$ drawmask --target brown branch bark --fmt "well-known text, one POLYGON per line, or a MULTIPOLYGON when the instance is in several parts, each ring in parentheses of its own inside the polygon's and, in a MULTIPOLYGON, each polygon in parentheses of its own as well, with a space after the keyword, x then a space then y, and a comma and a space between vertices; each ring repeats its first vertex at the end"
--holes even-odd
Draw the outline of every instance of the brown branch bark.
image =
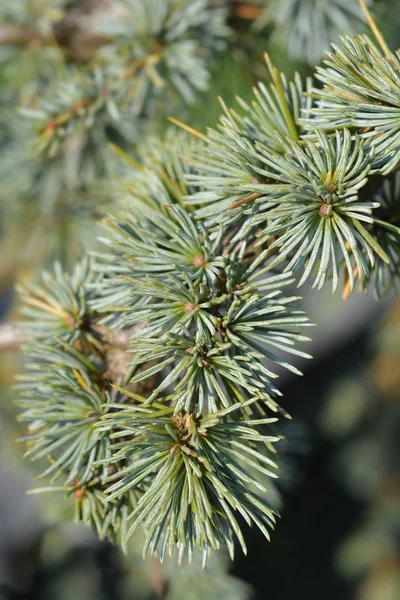
POLYGON ((107 38, 105 36, 92 33, 71 28, 61 23, 54 25, 53 35, 45 35, 35 28, 18 26, 6 24, 0 24, 0 46, 11 45, 19 46, 30 45, 37 47, 53 45, 56 43, 63 48, 72 57, 79 61, 87 61, 91 59, 96 50, 107 42, 107 38))
POLYGON ((51 38, 45 36, 37 29, 30 27, 24 27, 7 24, 0 24, 0 45, 24 45, 32 42, 49 43, 51 38))
MULTIPOLYGON (((18 351, 22 344, 28 343, 33 338, 25 331, 23 327, 9 322, 5 322, 0 324, 0 351, 18 351)), ((111 347, 116 350, 124 351, 128 350, 130 337, 139 331, 142 325, 123 330, 115 330, 109 331, 108 338, 111 347)))
POLYGON ((21 345, 29 341, 29 337, 24 333, 22 328, 20 328, 14 324, 5 322, 7 323, 0 323, 0 352, 11 351, 18 351, 21 345))

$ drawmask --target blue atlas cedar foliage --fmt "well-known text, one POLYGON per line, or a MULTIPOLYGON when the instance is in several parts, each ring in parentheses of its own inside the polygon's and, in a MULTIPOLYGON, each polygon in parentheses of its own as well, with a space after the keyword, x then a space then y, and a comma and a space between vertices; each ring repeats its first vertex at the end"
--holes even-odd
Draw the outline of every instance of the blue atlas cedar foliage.
MULTIPOLYGON (((21 417, 30 423, 29 454, 35 460, 50 454, 51 460, 45 474, 55 474, 67 492, 74 493, 78 503, 91 501, 92 512, 86 512, 86 522, 95 523, 97 505, 95 501, 101 489, 106 508, 116 502, 133 508, 128 517, 128 537, 138 523, 146 523, 149 550, 171 553, 176 546, 180 557, 198 547, 207 555, 210 548, 217 548, 225 541, 233 555, 233 536, 237 537, 244 550, 246 545, 234 512, 239 511, 248 523, 254 522, 267 535, 266 526, 273 525, 275 512, 263 495, 266 483, 253 474, 253 470, 267 477, 276 477, 271 460, 265 453, 280 436, 269 429, 276 417, 267 416, 267 411, 281 411, 275 399, 280 393, 271 381, 276 375, 260 361, 264 357, 290 369, 290 364, 280 356, 281 351, 307 356, 293 346, 308 339, 298 332, 298 326, 309 325, 305 315, 294 306, 297 298, 281 296, 279 288, 292 280, 285 274, 270 275, 263 266, 264 253, 252 261, 245 244, 241 244, 224 257, 221 236, 209 248, 196 245, 205 233, 182 208, 170 208, 165 216, 151 217, 141 223, 152 232, 163 231, 163 236, 149 237, 149 245, 144 247, 140 239, 140 225, 128 221, 133 242, 126 244, 126 236, 118 237, 114 247, 133 268, 130 276, 123 275, 139 300, 133 305, 106 306, 103 313, 123 311, 126 326, 145 326, 132 336, 129 344, 133 352, 132 375, 125 388, 116 384, 107 368, 109 348, 106 338, 101 345, 89 345, 90 340, 74 335, 70 344, 50 335, 46 344, 33 343, 30 352, 32 363, 21 384, 21 402, 28 408, 21 417), (179 506, 186 506, 187 518, 176 533, 179 506), (146 272, 152 240, 156 268, 146 272), (231 459, 216 462, 221 443, 231 459), (134 392, 132 386, 142 391, 150 378, 150 385, 146 397, 134 392), (147 513, 154 502, 160 509, 147 513), (114 383, 113 393, 107 377, 114 383), (250 491, 254 484, 260 492, 250 491)), ((106 280, 89 278, 85 290, 88 304, 106 280)), ((88 319, 99 325, 99 303, 88 319)), ((116 518, 113 535, 119 539, 121 523, 116 518)), ((72 289, 66 275, 65 289, 72 289)), ((123 212, 118 226, 124 228, 123 212)))
POLYGON ((95 221, 104 214, 109 197, 106 191, 118 166, 116 156, 109 150, 109 143, 137 153, 144 136, 155 129, 166 111, 182 111, 208 87, 211 61, 224 49, 230 34, 227 24, 227 10, 209 4, 207 0, 157 0, 102 2, 90 0, 75 2, 64 0, 21 1, 14 7, 1 0, 2 31, 0 51, 4 97, 0 107, 0 127, 6 136, 1 146, 1 189, 8 201, 3 203, 2 213, 8 221, 7 234, 14 251, 17 266, 61 260, 68 265, 79 257, 83 248, 92 247, 95 221), (26 234, 18 245, 17 234, 26 227, 26 234))
MULTIPOLYGON (((308 340, 300 330, 310 322, 297 306, 298 298, 280 289, 313 275, 315 286, 322 287, 330 277, 335 291, 342 276, 349 292, 358 278, 364 288, 374 279, 376 293, 382 293, 398 278, 398 178, 386 179, 385 161, 394 170, 397 135, 380 145, 379 137, 348 119, 352 108, 362 107, 372 82, 360 78, 358 102, 343 100, 343 118, 332 133, 314 124, 323 123, 324 106, 332 112, 327 97, 340 104, 338 89, 326 85, 316 109, 309 82, 304 87, 297 75, 292 85, 269 63, 273 83, 258 88, 253 106, 242 103, 242 115, 226 109, 218 131, 205 134, 183 163, 181 138, 151 150, 142 167, 132 160, 133 174, 121 209, 113 212, 105 223, 107 252, 94 256, 94 264, 83 263, 71 277, 59 270, 45 277, 48 290, 34 289, 27 297, 28 315, 43 339, 30 345, 28 369, 22 380, 23 418, 31 424, 28 441, 33 459, 50 455, 47 473, 56 475, 66 493, 74 492, 81 516, 99 531, 124 545, 140 524, 146 531, 144 554, 191 556, 197 547, 205 556, 225 543, 233 557, 234 539, 247 551, 238 515, 249 525, 256 524, 267 537, 277 514, 268 499, 268 489, 276 475, 275 445, 280 439, 276 423, 280 414, 287 415, 277 402, 280 392, 272 382, 277 366, 300 372, 286 360, 286 354, 307 357, 297 345, 308 340), (114 329, 121 330, 123 342, 119 348, 122 371, 111 362, 118 344, 114 329), (107 530, 99 526, 100 515, 106 515, 107 530)), ((354 60, 365 74, 376 54, 359 53, 354 60)), ((385 62, 384 69, 393 68, 389 87, 397 87, 397 62, 385 62)), ((345 81, 347 71, 334 77, 345 81)), ((339 63, 340 48, 332 60, 339 63)))
POLYGON ((22 112, 36 124, 38 139, 38 150, 47 156, 54 157, 63 150, 62 143, 75 133, 85 131, 86 135, 99 136, 101 131, 104 139, 98 139, 98 152, 118 135, 122 140, 137 143, 141 128, 141 123, 155 117, 162 100, 163 108, 177 106, 176 95, 189 103, 194 101, 197 93, 206 89, 209 76, 209 71, 206 62, 214 52, 224 49, 229 30, 225 23, 227 10, 209 7, 206 0, 145 0, 138 2, 131 0, 117 0, 104 15, 94 16, 91 26, 94 34, 103 34, 105 41, 94 61, 85 70, 78 64, 66 64, 59 68, 63 76, 50 81, 47 93, 40 99, 39 108, 28 106, 22 112))

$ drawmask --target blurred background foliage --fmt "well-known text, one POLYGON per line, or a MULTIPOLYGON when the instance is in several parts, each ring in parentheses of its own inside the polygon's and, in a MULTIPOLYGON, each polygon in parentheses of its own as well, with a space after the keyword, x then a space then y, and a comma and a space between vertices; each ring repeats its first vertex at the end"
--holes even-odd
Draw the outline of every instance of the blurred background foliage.
MULTIPOLYGON (((56 498, 24 496, 33 479, 16 439, 23 434, 16 420, 12 382, 21 365, 17 351, 0 352, 0 599, 119 600, 162 598, 174 600, 270 598, 274 599, 398 600, 400 596, 400 302, 391 298, 378 306, 370 296, 353 296, 345 303, 326 292, 305 291, 305 307, 316 324, 312 364, 303 367, 306 376, 300 381, 284 380, 285 406, 298 425, 287 428, 287 451, 283 453, 283 475, 278 487, 283 517, 269 546, 256 531, 248 535, 249 558, 239 557, 228 575, 225 556, 217 556, 203 572, 197 564, 177 571, 172 561, 161 568, 155 560, 142 561, 134 541, 126 558, 109 544, 101 543, 85 528, 77 525, 59 526, 62 510, 66 519, 72 516, 72 503, 61 507, 56 498)), ((212 50, 201 23, 196 32, 205 71, 190 87, 172 94, 158 77, 168 79, 168 71, 151 72, 139 94, 139 104, 129 105, 130 92, 125 85, 119 86, 113 104, 101 101, 95 107, 103 116, 100 128, 80 127, 77 106, 76 129, 63 147, 62 131, 57 147, 50 147, 43 135, 47 121, 61 106, 76 105, 83 95, 74 96, 75 90, 102 90, 125 66, 127 52, 139 61, 141 43, 132 49, 126 39, 138 23, 126 21, 123 33, 113 32, 119 43, 103 44, 110 32, 97 17, 102 3, 92 0, 65 3, 61 0, 0 0, 0 270, 1 304, 4 319, 14 315, 13 287, 56 258, 67 264, 80 255, 82 247, 93 247, 99 217, 111 208, 116 196, 114 181, 124 171, 120 159, 106 144, 112 141, 139 158, 144 140, 163 136, 169 126, 167 118, 170 114, 201 130, 214 126, 221 112, 217 97, 222 96, 228 106, 234 106, 237 94, 248 102, 253 84, 268 77, 262 53, 267 50, 276 66, 290 77, 296 71, 308 76, 329 41, 340 33, 360 32, 364 26, 358 16, 357 2, 313 0, 217 0, 209 3, 228 12, 214 23, 212 50)), ((373 7, 379 25, 395 49, 400 46, 400 16, 397 0, 374 1, 373 7)), ((147 45, 149 32, 140 41, 147 45)))

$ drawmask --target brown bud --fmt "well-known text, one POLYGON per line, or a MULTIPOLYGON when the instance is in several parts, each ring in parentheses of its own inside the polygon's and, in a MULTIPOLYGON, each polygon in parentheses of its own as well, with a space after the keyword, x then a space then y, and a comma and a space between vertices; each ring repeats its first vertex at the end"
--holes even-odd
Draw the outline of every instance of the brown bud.
POLYGON ((196 267, 203 268, 205 267, 207 263, 202 255, 198 255, 194 257, 193 261, 193 265, 196 267))
POLYGON ((333 208, 331 204, 327 202, 324 202, 321 206, 319 210, 319 213, 321 217, 327 218, 331 216, 333 211, 333 208))
POLYGON ((75 317, 72 315, 67 315, 65 318, 66 324, 71 327, 73 327, 79 324, 75 317))
POLYGON ((78 500, 82 500, 84 496, 84 491, 81 489, 79 489, 74 492, 75 499, 76 498, 78 500))

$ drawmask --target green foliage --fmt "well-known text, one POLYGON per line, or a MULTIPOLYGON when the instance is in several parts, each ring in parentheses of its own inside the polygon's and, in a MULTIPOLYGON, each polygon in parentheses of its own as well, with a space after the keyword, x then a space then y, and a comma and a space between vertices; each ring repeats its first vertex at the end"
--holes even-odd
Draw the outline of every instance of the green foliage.
POLYGON ((193 2, 146 0, 140 3, 127 1, 116 2, 111 13, 94 18, 93 30, 106 36, 104 47, 99 50, 98 64, 89 69, 71 69, 67 64, 64 81, 58 76, 56 89, 50 89, 49 97, 42 100, 40 110, 25 109, 24 113, 38 122, 38 150, 51 157, 55 156, 63 142, 80 129, 89 129, 98 137, 92 146, 95 150, 104 148, 108 141, 137 140, 139 125, 127 127, 127 117, 133 121, 151 119, 160 104, 154 104, 160 95, 169 100, 173 99, 174 87, 187 102, 195 100, 194 90, 205 90, 209 73, 205 65, 205 58, 223 47, 228 30, 224 23, 225 11, 209 9, 205 0, 193 2), (118 120, 125 115, 124 123, 118 128, 118 120), (104 139, 99 138, 99 128, 103 131, 104 139))
MULTIPOLYGON (((269 380, 276 376, 260 362, 264 356, 290 369, 290 365, 275 353, 276 349, 302 355, 293 344, 308 339, 296 332, 297 326, 307 324, 305 315, 292 307, 297 298, 281 298, 277 287, 291 282, 285 275, 269 276, 265 269, 257 269, 265 254, 252 261, 245 244, 224 257, 220 253, 222 235, 208 243, 204 229, 193 222, 182 208, 169 209, 166 216, 149 216, 139 227, 131 218, 117 220, 117 235, 113 245, 117 272, 121 255, 131 267, 130 275, 121 275, 129 281, 128 300, 137 297, 136 305, 126 301, 122 306, 104 307, 107 312, 124 312, 125 325, 147 324, 130 340, 134 354, 132 385, 158 376, 159 381, 146 399, 117 386, 118 394, 150 407, 103 404, 90 385, 107 369, 97 340, 90 353, 101 356, 100 372, 84 358, 75 347, 83 346, 88 353, 92 337, 82 339, 79 313, 85 314, 85 330, 92 331, 91 319, 96 317, 87 312, 86 297, 77 307, 76 296, 80 290, 79 272, 68 282, 58 269, 56 275, 70 294, 57 290, 56 298, 40 293, 48 302, 42 306, 35 296, 27 296, 27 304, 48 313, 56 333, 70 323, 72 331, 68 331, 69 345, 55 337, 49 346, 33 345, 33 361, 48 360, 55 368, 51 378, 45 377, 49 398, 49 414, 40 413, 46 395, 34 362, 27 375, 28 389, 22 399, 31 406, 22 418, 37 423, 40 416, 40 441, 29 454, 35 458, 43 458, 43 446, 61 448, 62 454, 44 473, 67 474, 66 484, 92 485, 94 461, 114 466, 115 472, 103 481, 116 483, 103 489, 106 502, 132 491, 134 482, 149 486, 133 512, 140 523, 147 520, 142 508, 158 505, 164 489, 160 484, 160 459, 167 459, 162 473, 171 477, 166 483, 174 494, 173 506, 186 502, 190 514, 178 540, 173 536, 177 514, 164 524, 164 504, 153 527, 148 522, 149 542, 163 535, 170 552, 174 544, 183 552, 185 535, 194 532, 190 546, 200 546, 204 551, 225 541, 233 552, 232 533, 236 532, 244 548, 244 542, 232 510, 238 510, 265 531, 263 509, 271 522, 270 508, 251 494, 243 484, 255 481, 233 461, 228 473, 219 473, 210 452, 217 452, 220 443, 240 447, 244 439, 252 443, 276 441, 276 436, 265 436, 250 426, 270 423, 272 419, 264 417, 263 404, 276 411, 275 395, 279 393, 269 380), (204 505, 196 505, 197 494, 189 491, 194 484, 190 478, 185 485, 189 494, 179 501, 181 480, 188 466, 191 477, 202 478, 201 463, 211 478, 211 486, 200 483, 204 505), (106 426, 100 425, 100 431, 110 430, 118 440, 133 436, 132 443, 109 445, 92 433, 94 409, 98 420, 104 410, 106 426), (219 422, 232 408, 245 410, 245 417, 219 422), (60 387, 72 407, 65 408, 59 395, 60 387), (215 525, 210 520, 213 513, 221 515, 221 521, 215 525), (65 374, 61 368, 63 360, 72 371, 65 374), (233 472, 243 481, 239 486, 233 477, 233 472), (134 420, 125 426, 126 414, 134 420), (106 460, 97 454, 112 453, 106 460), (184 465, 186 451, 191 465, 184 465), (198 438, 193 428, 206 438, 198 438), (151 418, 143 419, 143 413, 149 413, 151 418), (65 425, 60 428, 61 414, 65 425), (58 409, 52 405, 56 397, 58 409), (200 417, 205 411, 210 417, 200 417), (154 436, 149 425, 154 424, 154 436), (163 376, 166 367, 171 371, 163 376), (160 394, 168 394, 162 401, 160 394), (256 419, 250 419, 255 410, 256 419)), ((245 462, 262 473, 269 474, 261 464, 270 460, 249 447, 250 456, 245 462)), ((97 287, 107 285, 107 278, 93 283, 85 282, 93 297, 97 287)), ((96 310, 101 311, 101 303, 96 299, 96 310)), ((47 282, 55 281, 47 274, 47 282)), ((233 448, 233 456, 240 457, 233 448)))
POLYGON ((64 271, 59 263, 55 264, 54 273, 45 271, 42 275, 42 281, 40 286, 30 282, 18 289, 20 295, 24 302, 20 312, 24 315, 23 327, 28 330, 31 335, 42 337, 52 340, 56 338, 65 342, 73 343, 84 338, 87 343, 94 345, 99 344, 93 330, 85 327, 93 320, 93 314, 89 308, 89 302, 91 295, 88 287, 94 279, 94 274, 89 260, 84 260, 76 265, 71 275, 64 271))
POLYGON ((224 49, 229 30, 226 24, 227 10, 209 6, 206 0, 183 1, 179 0, 145 0, 139 3, 134 0, 121 0, 114 3, 113 11, 117 18, 105 16, 96 26, 96 30, 111 37, 110 45, 104 48, 104 55, 121 70, 132 64, 139 71, 135 82, 134 112, 139 113, 149 97, 162 93, 172 85, 186 101, 191 102, 196 98, 196 92, 206 89, 209 76, 208 60, 212 57, 214 50, 224 49))
POLYGON ((97 378, 101 382, 103 365, 99 364, 65 344, 61 344, 61 348, 57 348, 47 344, 35 344, 32 354, 27 357, 31 361, 29 375, 21 375, 22 382, 19 386, 20 392, 20 404, 29 408, 20 416, 23 421, 29 422, 30 436, 26 439, 29 445, 28 456, 35 460, 50 457, 50 466, 44 470, 40 477, 51 475, 53 481, 64 474, 66 486, 72 484, 78 479, 81 485, 93 479, 93 462, 107 456, 107 439, 96 430, 95 424, 103 412, 103 405, 108 401, 108 392, 103 393, 100 387, 92 382, 97 378))
MULTIPOLYGON (((363 93, 359 84, 358 98, 347 100, 352 88, 350 71, 358 72, 350 63, 344 73, 335 75, 341 86, 336 92, 330 80, 322 91, 312 93, 321 99, 317 108, 313 106, 308 94, 302 108, 298 99, 303 86, 287 86, 285 80, 270 65, 273 81, 268 92, 255 91, 256 98, 252 112, 243 102, 241 116, 227 108, 217 131, 209 131, 206 145, 195 156, 198 172, 186 176, 189 182, 202 186, 202 190, 188 198, 187 205, 198 209, 193 213, 214 230, 217 223, 223 223, 234 235, 235 240, 254 239, 257 244, 268 244, 270 255, 277 253, 270 266, 285 262, 285 271, 301 271, 300 285, 313 273, 316 287, 322 287, 327 278, 332 278, 333 292, 339 287, 340 271, 344 271, 348 291, 352 291, 357 277, 364 288, 373 277, 374 270, 388 270, 389 255, 379 242, 395 247, 399 232, 395 202, 389 202, 392 212, 381 210, 379 215, 379 191, 386 183, 377 173, 387 173, 396 164, 395 131, 385 126, 375 130, 373 124, 351 119, 347 107, 353 102, 355 110, 363 110, 368 92, 367 84, 363 93), (268 111, 274 97, 280 108, 268 111), (250 115, 254 117, 253 127, 249 126, 250 115), (377 195, 371 199, 371 188, 377 195)), ((346 37, 348 46, 362 43, 346 37)), ((384 119, 384 106, 381 102, 377 108, 384 119)), ((331 67, 325 76, 335 78, 331 67)), ((389 63, 395 77, 394 59, 389 63)), ((358 62, 364 57, 359 51, 358 62)), ((396 267, 390 272, 396 276, 396 267)), ((384 286, 376 288, 383 292, 384 286)))
POLYGON ((3 39, 0 48, 0 60, 5 64, 3 80, 7 87, 0 117, 6 133, 6 143, 2 145, 2 195, 14 194, 15 202, 2 202, 3 219, 7 219, 11 246, 14 231, 24 222, 35 223, 35 232, 17 247, 15 261, 18 266, 35 256, 37 261, 58 259, 69 266, 83 248, 92 247, 95 234, 92 225, 105 211, 104 187, 116 168, 117 159, 109 146, 115 145, 137 156, 143 137, 157 129, 158 116, 169 110, 184 110, 185 102, 193 102, 199 93, 207 88, 210 74, 208 64, 225 46, 229 33, 226 10, 208 5, 207 1, 146 0, 138 3, 126 1, 89 5, 62 1, 49 4, 45 2, 20 3, 18 9, 9 10, 8 5, 0 7, 5 16, 3 39), (25 119, 30 121, 36 139, 26 126, 25 119), (21 210, 9 209, 15 205, 21 206, 21 198, 24 206, 21 210), (18 115, 14 111, 19 104, 21 109, 18 115))
POLYGON ((367 176, 370 170, 370 157, 365 155, 362 146, 357 138, 352 143, 350 131, 336 131, 335 138, 330 138, 317 131, 318 146, 309 141, 302 147, 294 142, 287 145, 287 153, 284 158, 263 152, 264 160, 269 170, 263 169, 263 175, 289 184, 284 193, 268 202, 268 190, 265 194, 267 202, 259 200, 261 213, 257 218, 258 222, 267 217, 268 223, 264 236, 278 235, 278 239, 271 244, 270 249, 279 247, 279 255, 271 264, 277 264, 293 253, 287 269, 297 269, 307 263, 298 285, 305 281, 318 261, 318 267, 315 271, 315 286, 322 288, 332 264, 333 292, 337 289, 339 282, 339 264, 338 251, 340 251, 346 263, 350 279, 350 289, 353 289, 351 258, 355 261, 360 277, 369 275, 369 268, 375 265, 375 252, 385 263, 390 260, 362 223, 375 223, 371 212, 380 205, 369 201, 361 201, 357 192, 368 182, 367 176))
MULTIPOLYGON (((123 135, 117 131, 110 130, 112 123, 118 121, 119 115, 117 106, 118 92, 108 80, 109 76, 100 70, 96 70, 92 73, 66 72, 65 81, 57 81, 57 86, 55 90, 50 90, 49 98, 42 98, 40 110, 24 109, 21 113, 35 121, 39 137, 36 151, 43 153, 50 158, 56 156, 65 140, 75 135, 81 130, 88 130, 87 134, 98 136, 92 143, 92 148, 104 148, 110 138, 114 136, 123 140, 123 135), (104 138, 99 137, 99 128, 101 128, 104 138)), ((78 152, 77 160, 80 161, 81 157, 78 152)), ((89 139, 85 144, 90 144, 89 139)))
POLYGON ((127 461, 128 465, 108 478, 107 500, 114 500, 150 477, 151 482, 128 519, 128 538, 140 524, 145 524, 147 538, 142 552, 154 554, 158 550, 162 561, 167 551, 171 556, 176 548, 181 562, 185 552, 191 560, 194 547, 202 548, 205 560, 211 548, 218 549, 222 543, 227 545, 232 558, 234 551, 233 539, 235 535, 245 553, 247 548, 234 512, 238 511, 249 525, 254 522, 268 538, 267 526, 273 526, 276 512, 262 497, 252 491, 252 486, 266 493, 266 488, 242 466, 252 467, 268 477, 275 477, 273 461, 256 450, 256 444, 269 444, 278 440, 276 436, 261 434, 255 426, 269 423, 276 419, 242 420, 236 423, 222 421, 227 411, 195 419, 193 415, 178 413, 158 402, 147 408, 140 406, 120 407, 120 411, 108 415, 105 425, 106 431, 111 430, 111 437, 124 440, 111 447, 112 457, 104 462, 108 465, 127 461))
POLYGON ((70 277, 57 266, 54 275, 44 276, 44 289, 33 286, 25 293, 26 315, 43 340, 31 343, 28 366, 21 384, 23 419, 29 422, 29 455, 38 461, 50 455, 50 465, 43 473, 63 480, 60 489, 75 496, 79 518, 126 549, 127 539, 142 525, 145 530, 144 554, 188 556, 190 561, 196 547, 206 556, 225 544, 233 558, 235 536, 246 552, 239 516, 268 536, 277 512, 267 497, 278 466, 270 457, 280 437, 278 417, 288 415, 276 402, 281 393, 273 382, 282 367, 301 374, 287 357, 309 357, 297 347, 308 339, 300 331, 310 323, 292 293, 282 294, 282 288, 312 278, 319 289, 332 279, 333 292, 343 283, 345 296, 353 290, 356 279, 365 290, 372 281, 378 296, 399 282, 398 176, 386 177, 397 165, 396 96, 400 69, 397 55, 387 53, 384 41, 371 23, 387 58, 383 58, 367 38, 345 39, 343 48, 334 50, 328 69, 318 71, 325 84, 323 91, 313 90, 311 80, 289 82, 266 58, 272 83, 256 87, 252 104, 240 101, 238 112, 225 107, 218 129, 204 134, 184 125, 197 139, 189 142, 186 135, 169 132, 162 144, 151 139, 140 151, 119 138, 116 132, 126 133, 127 114, 137 126, 154 114, 165 91, 176 91, 187 100, 206 82, 205 63, 227 34, 221 11, 207 7, 205 2, 148 1, 144 3, 122 2, 98 29, 110 36, 83 87, 72 77, 53 102, 46 101, 32 116, 38 119, 39 148, 46 161, 62 161, 74 136, 81 135, 77 189, 86 190, 90 180, 108 175, 106 166, 95 167, 83 178, 84 167, 105 151, 106 141, 125 164, 111 186, 121 197, 111 208, 101 240, 107 250, 93 254, 93 265, 84 261, 70 277), (115 75, 116 87, 103 73, 115 75), (208 40, 203 54, 201 41, 208 40))
POLYGON ((326 67, 318 69, 317 76, 324 84, 323 90, 314 90, 314 94, 321 101, 314 111, 315 119, 307 124, 310 126, 332 130, 343 126, 359 128, 375 153, 373 165, 376 171, 386 175, 398 168, 400 157, 399 103, 400 83, 400 52, 391 52, 384 43, 382 51, 365 36, 360 36, 356 38, 344 37, 342 47, 334 47, 334 51, 326 62, 326 67))
POLYGON ((139 223, 126 210, 109 222, 111 255, 100 257, 98 278, 86 273, 83 264, 69 280, 58 267, 54 276, 44 276, 54 294, 34 288, 26 298, 28 317, 40 318, 38 330, 49 321, 47 345, 32 344, 29 371, 24 378, 22 402, 30 407, 21 417, 32 422, 29 443, 37 439, 28 455, 38 459, 59 449, 46 473, 64 477, 65 492, 79 491, 78 507, 82 507, 81 515, 92 527, 99 494, 114 513, 111 522, 116 523, 115 501, 130 507, 132 493, 140 496, 126 521, 131 524, 127 534, 115 525, 110 537, 122 535, 122 545, 139 524, 147 525, 149 552, 171 553, 176 545, 180 556, 198 546, 206 554, 226 542, 232 555, 234 534, 245 550, 245 542, 236 518, 237 510, 250 525, 252 521, 268 536, 266 525, 272 525, 274 510, 262 496, 250 490, 253 485, 265 494, 265 486, 256 473, 275 477, 274 464, 265 452, 278 437, 268 427, 278 419, 267 416, 266 410, 281 411, 275 399, 279 392, 271 380, 277 376, 261 360, 265 358, 298 373, 281 355, 282 351, 307 357, 294 346, 308 339, 297 331, 309 321, 295 305, 298 298, 281 296, 280 287, 293 281, 285 274, 273 274, 263 265, 267 251, 256 253, 244 243, 230 247, 222 232, 211 240, 202 224, 192 220, 182 207, 175 206, 162 213, 143 215, 139 223), (114 315, 111 321, 131 333, 130 345, 134 355, 126 389, 121 387, 109 361, 111 332, 103 329, 108 313, 114 315), (37 375, 43 360, 53 366, 50 377, 47 365, 44 380, 37 375), (115 298, 115 280, 125 282, 117 294, 121 305, 109 305, 115 298), (176 531, 178 513, 184 505, 187 512, 176 531), (83 497, 92 506, 93 510, 83 509, 83 497), (110 295, 100 293, 110 285, 110 295), (114 392, 109 392, 109 382, 114 382, 114 392), (60 332, 67 341, 53 335, 60 332))

